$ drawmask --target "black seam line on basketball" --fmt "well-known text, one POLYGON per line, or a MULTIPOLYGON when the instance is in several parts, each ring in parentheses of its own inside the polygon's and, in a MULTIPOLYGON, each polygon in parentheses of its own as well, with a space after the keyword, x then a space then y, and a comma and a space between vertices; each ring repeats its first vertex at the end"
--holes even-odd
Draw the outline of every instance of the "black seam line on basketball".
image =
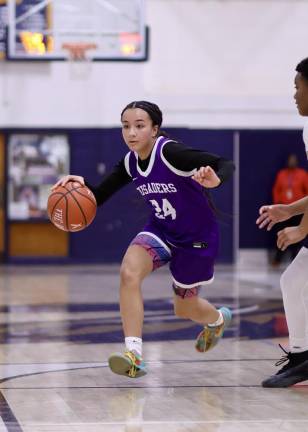
POLYGON ((82 188, 77 188, 75 189, 71 189, 73 190, 77 192, 77 193, 87 199, 95 206, 97 205, 96 200, 95 203, 92 199, 85 195, 80 193, 80 192, 77 190, 82 188))
POLYGON ((78 189, 82 189, 87 188, 86 186, 82 186, 72 187, 71 189, 67 189, 65 185, 64 188, 69 191, 77 191, 78 189))
POLYGON ((67 188, 66 185, 62 187, 68 191, 66 194, 71 193, 69 192, 75 191, 81 195, 85 197, 91 201, 93 204, 93 201, 88 197, 85 195, 79 193, 81 192, 78 192, 78 189, 82 189, 86 186, 81 186, 73 187, 70 189, 67 188))
MULTIPOLYGON (((73 198, 78 206, 84 218, 85 224, 87 227, 87 220, 83 210, 78 201, 74 196, 72 193, 73 191, 77 191, 78 188, 82 188, 82 186, 70 189, 67 188, 65 184, 64 188, 69 191, 67 192, 70 193, 73 198)), ((67 217, 68 215, 68 205, 67 207, 67 217)), ((68 225, 67 226, 68 228, 68 225)))
POLYGON ((69 217, 69 205, 67 196, 65 194, 66 206, 66 213, 65 211, 66 217, 66 229, 69 230, 69 223, 68 225, 69 217))
MULTIPOLYGON (((69 207, 68 203, 67 194, 65 194, 64 197, 66 201, 66 213, 65 211, 66 217, 66 229, 69 230, 68 219, 69 221, 69 207)), ((63 187, 67 190, 68 190, 65 186, 63 187)))
POLYGON ((84 218, 85 223, 86 227, 88 225, 86 217, 84 212, 78 201, 72 193, 71 192, 74 190, 70 191, 70 193, 71 195, 74 200, 78 206, 84 218))
POLYGON ((61 196, 52 209, 51 214, 50 218, 51 217, 52 219, 53 213, 58 203, 60 202, 64 195, 62 193, 61 196))
POLYGON ((75 191, 75 190, 83 187, 74 188, 70 190, 68 189, 64 186, 61 186, 67 191, 66 193, 62 192, 54 192, 50 195, 58 194, 62 194, 62 197, 64 197, 68 195, 70 193, 72 192, 70 191, 75 191))

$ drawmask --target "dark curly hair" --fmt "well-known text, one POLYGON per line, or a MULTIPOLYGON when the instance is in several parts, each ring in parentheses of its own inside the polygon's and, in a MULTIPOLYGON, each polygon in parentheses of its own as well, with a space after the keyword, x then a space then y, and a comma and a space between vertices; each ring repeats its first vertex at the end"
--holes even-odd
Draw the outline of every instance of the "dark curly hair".
POLYGON ((296 71, 300 73, 303 77, 308 83, 308 58, 304 58, 296 67, 296 71))

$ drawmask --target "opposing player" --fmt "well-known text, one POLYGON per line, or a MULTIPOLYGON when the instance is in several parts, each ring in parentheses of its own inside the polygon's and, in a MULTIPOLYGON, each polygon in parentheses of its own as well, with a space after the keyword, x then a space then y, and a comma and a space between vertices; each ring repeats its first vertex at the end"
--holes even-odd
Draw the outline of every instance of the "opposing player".
MULTIPOLYGON (((288 387, 302 381, 308 380, 308 242, 306 238, 304 245, 296 257, 281 276, 280 284, 289 332, 289 340, 290 352, 283 350, 287 354, 275 364, 278 366, 287 362, 276 374, 263 381, 262 386, 267 387, 288 387)), ((260 216, 257 220, 257 224, 262 228, 267 226, 267 230, 271 229, 275 223, 285 221, 293 216, 303 214, 300 225, 293 227, 288 227, 278 232, 277 245, 283 251, 290 245, 301 241, 307 237, 308 233, 308 196, 289 205, 267 205, 260 208, 260 216)), ((296 90, 294 98, 300 115, 308 117, 308 57, 297 65, 296 69, 295 86, 296 90)), ((306 126, 304 130, 304 140, 308 157, 308 131, 306 126)))
MULTIPOLYGON (((218 248, 218 228, 216 218, 204 189, 216 188, 231 175, 234 169, 232 162, 218 156, 187 147, 164 136, 160 129, 162 122, 162 114, 158 106, 146 101, 136 101, 126 106, 121 114, 122 130, 124 140, 130 150, 114 169, 114 171, 95 188, 86 183, 91 188, 99 205, 103 203, 120 188, 133 181, 137 190, 149 205, 152 211, 149 221, 140 233, 131 242, 123 259, 120 274, 120 309, 124 331, 126 348, 125 352, 112 354, 109 359, 109 366, 114 373, 134 378, 146 375, 146 365, 142 358, 142 330, 144 314, 141 284, 144 278, 154 270, 169 262, 173 282, 174 298, 174 307, 176 315, 202 324, 204 328, 197 338, 196 349, 201 352, 205 352, 214 347, 231 321, 231 311, 224 307, 218 310, 206 300, 198 297, 200 285, 209 283, 213 280, 214 264, 218 248)), ((69 175, 63 178, 55 186, 73 180, 85 183, 82 177, 69 175)))

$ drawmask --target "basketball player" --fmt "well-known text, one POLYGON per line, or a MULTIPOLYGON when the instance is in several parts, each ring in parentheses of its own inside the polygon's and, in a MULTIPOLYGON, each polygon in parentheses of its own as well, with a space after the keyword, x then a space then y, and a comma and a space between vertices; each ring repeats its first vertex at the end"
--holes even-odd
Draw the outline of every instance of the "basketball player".
MULTIPOLYGON (((276 374, 263 381, 263 387, 288 387, 302 381, 308 380, 308 242, 306 237, 308 233, 308 196, 288 205, 281 205, 261 206, 260 211, 260 217, 256 220, 260 228, 267 226, 267 230, 271 229, 275 223, 287 220, 295 215, 303 214, 300 225, 295 227, 288 227, 278 232, 277 246, 283 251, 290 245, 301 241, 306 238, 304 246, 282 275, 280 282, 289 333, 290 353, 282 348, 286 355, 281 358, 276 364, 278 366, 288 361, 276 374)), ((308 116, 308 57, 297 65, 296 70, 295 85, 296 91, 294 96, 299 114, 303 116, 308 116)), ((307 125, 304 130, 304 140, 308 157, 308 130, 307 125)))
MULTIPOLYGON (((136 378, 146 374, 146 365, 142 358, 142 330, 144 314, 141 284, 144 278, 158 268, 169 262, 173 283, 175 315, 192 320, 205 326, 196 341, 196 349, 201 352, 205 352, 214 347, 231 321, 231 311, 224 307, 218 310, 206 300, 197 296, 201 285, 213 282, 214 264, 218 248, 218 228, 216 218, 204 190, 217 187, 233 174, 234 166, 232 162, 215 155, 187 147, 166 137, 160 129, 162 122, 162 114, 158 106, 145 100, 127 104, 121 115, 123 139, 130 150, 114 169, 112 173, 96 188, 86 184, 93 192, 99 205, 104 203, 109 197, 126 184, 133 182, 138 192, 148 203, 152 211, 149 221, 140 233, 131 242, 123 259, 120 272, 120 309, 124 332, 126 349, 124 354, 116 353, 109 357, 109 366, 114 373, 136 378)), ((84 185, 83 177, 69 175, 60 180, 54 187, 63 186, 69 181, 78 181, 84 185)))

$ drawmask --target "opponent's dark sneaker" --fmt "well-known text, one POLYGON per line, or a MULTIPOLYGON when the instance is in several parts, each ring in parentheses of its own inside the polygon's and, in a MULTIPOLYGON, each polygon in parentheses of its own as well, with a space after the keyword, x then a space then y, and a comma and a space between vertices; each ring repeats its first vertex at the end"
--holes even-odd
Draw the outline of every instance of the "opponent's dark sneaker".
POLYGON ((279 366, 286 362, 289 362, 283 366, 276 374, 271 376, 263 381, 262 384, 263 387, 272 388, 283 388, 291 386, 295 384, 303 381, 308 380, 308 351, 300 353, 293 353, 285 351, 283 347, 279 344, 280 348, 284 351, 285 355, 281 357, 281 359, 277 361, 275 365, 279 366))

